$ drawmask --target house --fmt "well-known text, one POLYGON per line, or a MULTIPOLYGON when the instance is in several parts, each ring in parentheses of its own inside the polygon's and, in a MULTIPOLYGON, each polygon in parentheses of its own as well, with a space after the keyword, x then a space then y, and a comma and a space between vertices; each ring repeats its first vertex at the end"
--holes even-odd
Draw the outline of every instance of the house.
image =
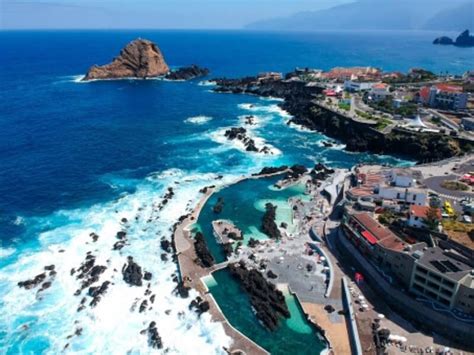
MULTIPOLYGON (((411 205, 409 211, 409 216, 408 214, 407 224, 412 227, 419 228, 426 228, 425 219, 430 208, 431 207, 425 206, 411 205)), ((439 209, 437 209, 437 216, 439 221, 441 221, 441 213, 439 209)))
POLYGON ((381 77, 381 73, 379 69, 371 67, 336 67, 327 72, 328 73, 323 73, 323 77, 328 80, 334 80, 339 82, 343 82, 347 80, 360 80, 373 81, 377 80, 381 77))
POLYGON ((344 90, 351 92, 356 92, 368 90, 372 88, 373 83, 369 82, 365 82, 352 80, 347 80, 345 81, 344 82, 344 90))
POLYGON ((397 169, 393 169, 390 173, 389 177, 391 184, 392 184, 398 187, 411 187, 415 186, 416 182, 416 180, 411 172, 412 171, 407 170, 397 169))
POLYGON ((451 110, 461 110, 467 107, 468 98, 468 94, 463 91, 462 87, 453 85, 443 84, 439 84, 431 86, 426 86, 420 89, 419 96, 420 102, 425 105, 430 107, 451 110))
POLYGON ((371 88, 370 87, 369 98, 372 100, 377 102, 385 99, 390 96, 391 96, 388 85, 384 83, 375 83, 377 84, 373 84, 371 88))
POLYGON ((415 188, 407 188, 387 186, 380 186, 378 190, 377 196, 381 199, 392 200, 409 204, 422 206, 426 205, 427 201, 427 194, 426 190, 415 188))

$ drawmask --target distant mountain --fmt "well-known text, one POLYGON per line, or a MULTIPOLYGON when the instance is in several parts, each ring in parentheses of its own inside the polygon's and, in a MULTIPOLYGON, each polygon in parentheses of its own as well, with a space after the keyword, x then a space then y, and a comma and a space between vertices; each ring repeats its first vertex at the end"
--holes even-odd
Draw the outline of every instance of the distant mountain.
POLYGON ((360 0, 355 2, 341 5, 326 10, 302 12, 283 18, 264 20, 247 25, 246 29, 263 30, 286 30, 293 31, 330 30, 408 30, 415 29, 448 30, 459 30, 467 28, 473 28, 472 23, 474 22, 472 9, 474 0, 411 0, 360 0))
POLYGON ((453 8, 452 9, 442 10, 432 17, 424 24, 423 29, 432 30, 459 31, 463 30, 467 28, 474 29, 474 2, 468 2, 453 8))

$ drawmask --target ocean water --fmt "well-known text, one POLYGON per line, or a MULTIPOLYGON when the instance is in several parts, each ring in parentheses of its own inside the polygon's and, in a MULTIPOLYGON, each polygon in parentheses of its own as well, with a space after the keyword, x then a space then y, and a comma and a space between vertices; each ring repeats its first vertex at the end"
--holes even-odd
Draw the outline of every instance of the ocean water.
POLYGON ((340 145, 327 149, 321 143, 325 136, 286 124, 289 115, 278 108, 278 101, 255 97, 212 93, 212 87, 195 81, 174 83, 156 80, 128 80, 81 83, 77 81, 90 65, 109 62, 129 40, 140 37, 155 41, 161 48, 169 64, 175 67, 194 63, 211 68, 212 76, 242 76, 269 70, 288 71, 299 65, 326 69, 338 65, 374 65, 389 70, 405 70, 418 65, 434 71, 462 72, 474 68, 473 49, 431 46, 432 33, 337 33, 293 34, 187 31, 27 31, 11 32, 0 32, 0 253, 0 354, 55 353, 64 350, 85 353, 148 353, 147 337, 139 332, 155 320, 165 347, 172 353, 219 353, 231 343, 220 326, 212 323, 207 314, 199 318, 187 308, 191 299, 180 299, 173 294, 176 264, 161 259, 160 239, 170 239, 172 226, 180 215, 187 213, 200 198, 199 189, 206 185, 231 182, 244 175, 260 170, 263 166, 298 163, 310 165, 320 162, 339 167, 348 167, 360 161, 407 165, 411 162, 393 157, 348 153, 340 145), (81 282, 69 271, 80 266, 89 252, 96 256, 97 264, 108 267, 97 284, 110 280, 111 285, 97 306, 76 311, 85 292, 79 296, 74 295, 81 282), (242 115, 256 115, 258 124, 249 131, 259 144, 270 145, 274 154, 267 156, 246 152, 222 139, 223 129, 242 124, 242 115), (135 306, 145 299, 145 287, 130 287, 122 280, 121 268, 129 256, 154 275, 149 285, 156 301, 140 314, 135 306), (44 267, 52 263, 57 271, 50 288, 44 291, 21 289, 16 284, 43 272, 44 267), (127 245, 120 251, 112 250, 119 230, 127 230, 127 245), (163 197, 170 186, 176 195, 162 207, 163 197), (100 236, 95 243, 89 235, 93 232, 100 236))

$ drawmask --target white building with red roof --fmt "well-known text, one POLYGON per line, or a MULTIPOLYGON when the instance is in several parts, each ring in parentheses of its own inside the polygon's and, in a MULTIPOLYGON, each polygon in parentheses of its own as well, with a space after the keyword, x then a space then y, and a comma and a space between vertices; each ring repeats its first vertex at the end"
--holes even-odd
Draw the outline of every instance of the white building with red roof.
POLYGON ((419 93, 421 103, 431 107, 452 110, 456 111, 461 110, 466 108, 468 100, 468 94, 464 92, 462 87, 453 85, 445 84, 438 84, 431 86, 426 86, 422 88, 419 93))

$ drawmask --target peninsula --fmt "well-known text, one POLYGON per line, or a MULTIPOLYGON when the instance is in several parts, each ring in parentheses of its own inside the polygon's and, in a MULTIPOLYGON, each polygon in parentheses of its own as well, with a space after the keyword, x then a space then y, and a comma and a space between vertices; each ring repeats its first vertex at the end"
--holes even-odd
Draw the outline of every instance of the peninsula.
POLYGON ((285 100, 279 105, 293 116, 287 123, 294 124, 323 133, 344 143, 346 151, 394 155, 424 162, 444 159, 470 152, 474 143, 474 136, 464 128, 464 123, 458 124, 460 111, 465 110, 467 116, 472 115, 467 107, 468 95, 461 83, 452 82, 446 83, 446 78, 441 78, 423 69, 412 69, 408 74, 396 73, 382 73, 378 68, 334 68, 328 72, 315 69, 298 69, 285 75, 278 73, 261 73, 257 76, 234 79, 221 78, 215 79, 215 92, 256 95, 266 97, 276 97, 285 100))

